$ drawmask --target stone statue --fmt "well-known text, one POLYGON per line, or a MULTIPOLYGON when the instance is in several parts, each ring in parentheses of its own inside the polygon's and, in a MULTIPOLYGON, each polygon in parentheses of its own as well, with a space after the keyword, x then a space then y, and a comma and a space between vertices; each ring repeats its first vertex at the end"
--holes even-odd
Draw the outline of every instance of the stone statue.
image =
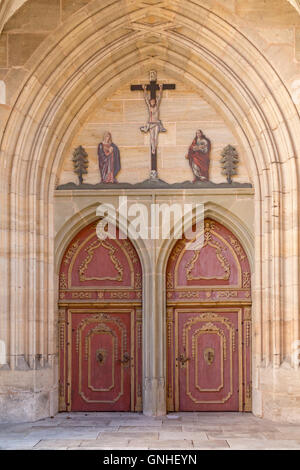
POLYGON ((99 144, 98 149, 98 159, 99 167, 101 178, 101 183, 117 183, 116 176, 121 169, 120 160, 120 153, 118 148, 112 141, 112 136, 110 132, 105 132, 103 137, 103 141, 99 144))
POLYGON ((194 175, 194 179, 193 182, 202 181, 209 181, 209 168, 210 158, 211 144, 209 139, 205 137, 201 130, 197 130, 196 135, 189 149, 188 153, 186 157, 189 161, 190 166, 194 175))
POLYGON ((156 154, 156 151, 158 143, 158 134, 161 132, 165 132, 167 131, 164 127, 159 117, 159 110, 162 97, 163 87, 162 83, 159 86, 159 93, 157 98, 150 99, 147 94, 147 85, 142 85, 144 92, 144 97, 148 110, 149 115, 147 125, 140 127, 140 130, 145 133, 149 131, 150 133, 150 140, 151 152, 153 155, 156 154))

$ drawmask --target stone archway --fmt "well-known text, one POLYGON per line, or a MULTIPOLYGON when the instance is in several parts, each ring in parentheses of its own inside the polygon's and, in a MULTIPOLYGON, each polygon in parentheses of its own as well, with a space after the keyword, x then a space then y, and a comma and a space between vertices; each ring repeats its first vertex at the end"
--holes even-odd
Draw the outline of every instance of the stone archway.
MULTIPOLYGON (((82 11, 51 34, 28 61, 27 70, 20 75, 19 85, 10 99, 1 137, 1 154, 0 167, 2 207, 0 221, 2 241, 1 262, 4 282, 0 285, 3 314, 0 319, 7 352, 8 386, 15 390, 20 383, 33 384, 17 393, 31 404, 18 419, 36 419, 55 412, 56 386, 53 382, 56 357, 54 334, 55 315, 53 194, 62 158, 85 115, 113 90, 139 73, 143 73, 154 67, 158 70, 167 70, 174 78, 181 77, 194 88, 199 89, 218 106, 239 137, 246 151, 255 188, 255 263, 254 296, 256 339, 256 383, 254 412, 259 415, 285 418, 298 415, 293 394, 299 396, 299 366, 294 358, 292 346, 299 337, 299 183, 299 116, 285 82, 266 54, 260 53, 253 36, 243 34, 243 22, 237 23, 225 12, 207 8, 206 3, 185 1, 178 8, 178 2, 160 2, 156 10, 157 15, 175 23, 157 31, 138 29, 138 25, 151 13, 152 6, 135 10, 134 2, 121 9, 115 2, 94 0, 88 10, 82 11), (44 395, 33 387, 39 374, 47 376, 44 395), (47 407, 38 405, 47 396, 47 407), (285 274, 292 273, 292 283, 285 274)), ((163 377, 162 368, 152 369, 149 361, 146 373, 147 380, 157 382, 163 377)), ((6 388, 3 393, 3 416, 13 415, 13 406, 6 388)), ((156 414, 158 398, 154 398, 149 408, 156 414)), ((153 308, 153 325, 157 323, 160 312, 153 308)), ((263 40, 257 37, 257 43, 262 44, 263 40)))

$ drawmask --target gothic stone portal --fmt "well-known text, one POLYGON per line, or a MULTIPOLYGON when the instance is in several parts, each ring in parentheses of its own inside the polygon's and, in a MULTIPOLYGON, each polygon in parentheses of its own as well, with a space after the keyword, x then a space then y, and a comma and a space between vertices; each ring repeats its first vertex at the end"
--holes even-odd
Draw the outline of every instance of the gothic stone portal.
POLYGON ((69 245, 62 260, 60 272, 59 316, 60 390, 60 411, 142 411, 142 318, 141 309, 142 287, 142 273, 140 261, 134 247, 129 240, 120 239, 119 232, 116 240, 99 240, 96 234, 95 222, 82 230, 69 245))
POLYGON ((204 237, 203 246, 198 250, 189 249, 189 240, 184 239, 177 242, 170 256, 167 268, 167 371, 168 386, 167 391, 167 411, 251 411, 251 302, 250 269, 247 257, 240 243, 230 231, 215 221, 206 219, 204 225, 204 237))

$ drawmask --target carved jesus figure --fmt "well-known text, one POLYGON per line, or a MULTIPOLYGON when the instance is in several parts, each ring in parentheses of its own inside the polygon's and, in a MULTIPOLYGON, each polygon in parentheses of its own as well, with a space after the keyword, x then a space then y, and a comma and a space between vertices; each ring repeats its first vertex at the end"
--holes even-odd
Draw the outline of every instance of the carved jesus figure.
POLYGON ((144 98, 148 109, 149 116, 147 124, 144 126, 140 127, 140 130, 145 133, 149 131, 150 133, 150 137, 151 153, 155 155, 158 143, 158 134, 161 132, 165 132, 167 131, 164 127, 159 117, 159 110, 162 97, 163 86, 162 83, 159 87, 159 93, 157 99, 149 99, 147 92, 147 85, 143 85, 144 94, 144 98))

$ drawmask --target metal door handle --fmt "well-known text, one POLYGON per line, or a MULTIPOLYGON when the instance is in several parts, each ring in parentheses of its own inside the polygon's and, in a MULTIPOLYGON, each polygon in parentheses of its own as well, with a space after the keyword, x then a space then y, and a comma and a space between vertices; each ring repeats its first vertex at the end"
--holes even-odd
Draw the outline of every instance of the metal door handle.
POLYGON ((123 364, 127 364, 131 359, 131 358, 128 352, 125 352, 123 356, 123 357, 124 358, 119 361, 123 364))
POLYGON ((186 357, 182 354, 180 354, 179 357, 176 358, 176 361, 179 361, 181 364, 181 366, 184 366, 186 362, 190 360, 190 358, 188 357, 186 357))

